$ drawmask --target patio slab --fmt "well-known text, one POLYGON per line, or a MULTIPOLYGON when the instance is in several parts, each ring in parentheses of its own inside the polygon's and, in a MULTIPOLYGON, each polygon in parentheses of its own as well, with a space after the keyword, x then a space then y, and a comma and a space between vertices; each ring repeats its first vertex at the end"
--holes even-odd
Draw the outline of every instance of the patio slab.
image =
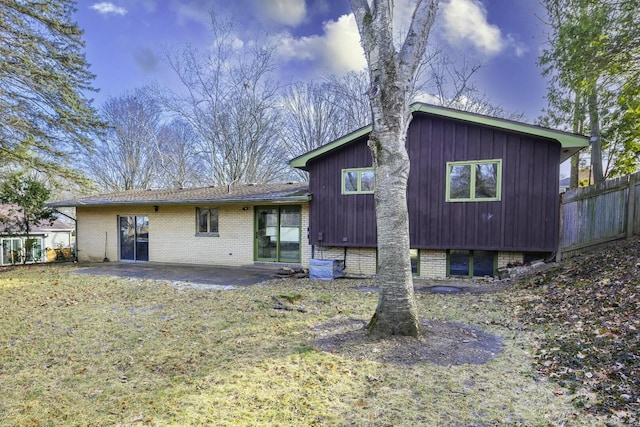
POLYGON ((229 287, 234 286, 250 286, 274 278, 280 266, 276 265, 232 267, 222 266, 209 266, 185 264, 145 263, 111 262, 104 263, 87 263, 79 264, 80 269, 75 272, 79 274, 100 275, 157 280, 164 280, 184 284, 205 285, 229 287))

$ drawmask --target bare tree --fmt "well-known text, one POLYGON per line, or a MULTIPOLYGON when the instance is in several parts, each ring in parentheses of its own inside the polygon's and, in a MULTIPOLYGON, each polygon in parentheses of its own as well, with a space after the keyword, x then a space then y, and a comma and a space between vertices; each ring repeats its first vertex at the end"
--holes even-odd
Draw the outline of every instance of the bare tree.
POLYGON ((279 117, 277 113, 277 95, 278 87, 273 77, 275 69, 275 48, 268 37, 259 37, 246 43, 237 38, 232 22, 220 22, 212 14, 212 25, 213 41, 207 51, 188 47, 178 52, 167 52, 166 58, 182 84, 182 91, 165 94, 163 101, 166 107, 191 125, 197 134, 199 143, 199 154, 205 159, 211 184, 219 185, 240 182, 269 182, 278 180, 288 167, 283 149, 278 143, 279 117))
POLYGON ((202 159, 197 153, 197 136, 190 124, 183 120, 176 119, 160 127, 156 141, 156 156, 155 167, 158 173, 158 186, 162 188, 184 188, 204 185, 207 183, 206 168, 202 159))
POLYGON ((408 213, 406 195, 410 168, 408 155, 405 145, 408 127, 412 117, 410 106, 417 70, 426 50, 428 35, 435 18, 438 0, 417 0, 409 29, 399 49, 394 45, 393 14, 393 3, 386 0, 350 0, 360 34, 368 65, 371 85, 369 94, 371 103, 372 127, 368 143, 371 150, 376 178, 375 198, 378 240, 378 268, 377 283, 380 289, 378 306, 368 326, 371 337, 382 337, 392 335, 420 335, 421 329, 416 307, 411 269, 408 213))
MULTIPOLYGON (((282 99, 282 112, 283 124, 281 135, 290 158, 315 149, 334 140, 351 131, 367 125, 370 119, 369 113, 370 109, 368 95, 368 79, 366 74, 352 72, 341 76, 333 75, 329 76, 323 80, 305 83, 300 82, 288 88, 282 99)), ((296 171, 300 178, 306 178, 306 173, 302 171, 296 171)))
POLYGON ((155 180, 156 141, 159 129, 161 110, 147 88, 139 88, 130 93, 108 99, 102 107, 103 118, 109 125, 104 140, 97 142, 95 152, 87 154, 85 161, 85 168, 88 175, 93 178, 102 189, 108 191, 114 191, 149 188, 154 184, 155 180))
POLYGON ((353 71, 346 74, 328 76, 325 80, 326 90, 331 94, 332 102, 338 105, 340 119, 335 124, 342 135, 369 124, 371 119, 370 113, 371 107, 368 93, 370 85, 369 76, 366 71, 358 72, 353 71))
POLYGON ((482 92, 477 83, 476 78, 477 73, 483 68, 482 64, 472 63, 466 58, 457 61, 442 50, 436 50, 427 54, 421 64, 419 82, 416 92, 416 100, 426 97, 431 103, 453 109, 491 116, 520 121, 524 120, 524 113, 509 111, 492 103, 486 93, 482 92), (433 93, 426 95, 430 88, 433 93))

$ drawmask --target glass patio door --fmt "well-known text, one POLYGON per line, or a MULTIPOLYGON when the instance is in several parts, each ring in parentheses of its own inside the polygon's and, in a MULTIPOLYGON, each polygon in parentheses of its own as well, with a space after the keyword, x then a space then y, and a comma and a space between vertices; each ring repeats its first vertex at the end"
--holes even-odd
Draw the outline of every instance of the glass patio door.
POLYGON ((258 261, 281 262, 289 262, 300 263, 300 246, 301 210, 299 206, 283 206, 281 207, 260 207, 256 208, 255 217, 256 231, 255 236, 256 240, 255 245, 255 259, 258 261))
POLYGON ((36 263, 44 261, 43 255, 43 241, 41 237, 17 237, 13 238, 6 238, 0 239, 1 244, 0 265, 6 265, 26 263, 36 263))
POLYGON ((21 263, 22 257, 22 242, 20 238, 7 238, 2 240, 2 256, 0 260, 0 265, 4 265, 17 264, 21 263))
POLYGON ((147 216, 120 216, 119 220, 120 260, 131 261, 149 261, 148 247, 149 243, 149 221, 147 216))

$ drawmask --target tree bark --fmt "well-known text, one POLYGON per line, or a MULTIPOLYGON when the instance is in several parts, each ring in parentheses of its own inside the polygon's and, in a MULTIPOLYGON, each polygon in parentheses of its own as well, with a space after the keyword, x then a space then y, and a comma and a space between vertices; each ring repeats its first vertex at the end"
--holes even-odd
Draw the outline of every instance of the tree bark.
POLYGON ((368 326, 370 334, 373 338, 394 335, 417 336, 422 332, 415 301, 410 260, 410 246, 407 201, 407 183, 410 169, 408 156, 405 146, 405 133, 400 129, 385 129, 372 134, 369 143, 373 153, 376 175, 376 187, 375 194, 378 250, 378 267, 377 284, 380 290, 377 308, 368 326))
POLYGON ((393 2, 386 0, 373 0, 370 5, 368 0, 350 0, 361 37, 361 41, 369 67, 372 128, 368 143, 371 150, 376 178, 375 194, 378 254, 378 267, 377 284, 380 290, 378 306, 368 326, 370 336, 376 338, 394 335, 417 336, 422 333, 415 302, 410 261, 410 245, 407 200, 407 185, 410 168, 409 159, 405 144, 408 127, 412 116, 410 105, 417 68, 425 52, 429 32, 434 20, 438 4, 438 0, 417 0, 409 30, 400 50, 395 49, 393 25, 393 2))
POLYGON ((591 161, 594 181, 595 185, 604 181, 602 158, 602 145, 599 118, 597 86, 595 83, 588 97, 588 103, 590 127, 591 139, 591 161))
MULTIPOLYGON (((583 116, 580 111, 580 92, 576 90, 575 92, 575 96, 573 114, 573 133, 577 134, 581 133, 583 120, 582 119, 583 116)), ((580 157, 580 153, 579 151, 571 157, 571 164, 570 183, 569 188, 574 189, 579 187, 579 177, 580 157)))

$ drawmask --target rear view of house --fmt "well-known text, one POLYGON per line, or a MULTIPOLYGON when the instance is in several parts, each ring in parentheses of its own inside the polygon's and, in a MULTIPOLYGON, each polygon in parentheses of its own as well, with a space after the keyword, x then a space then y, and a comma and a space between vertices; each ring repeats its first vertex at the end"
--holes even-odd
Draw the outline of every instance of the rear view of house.
POLYGON ((50 203, 50 207, 75 207, 78 231, 77 252, 79 261, 100 262, 104 260, 128 262, 155 262, 239 266, 261 263, 308 265, 309 253, 306 237, 309 198, 307 184, 290 184, 241 185, 180 189, 134 190, 50 203))
MULTIPOLYGON (((586 137, 535 126, 422 104, 415 104, 406 144, 409 153, 411 170, 408 185, 408 205, 414 274, 428 277, 493 275, 496 269, 511 263, 520 263, 531 257, 548 256, 557 250, 559 221, 559 164, 589 143, 586 137)), ((376 225, 374 198, 375 176, 367 140, 371 127, 366 127, 292 160, 291 165, 309 172, 309 190, 311 194, 309 225, 309 240, 315 257, 345 259, 347 273, 368 275, 376 272, 376 225)))

